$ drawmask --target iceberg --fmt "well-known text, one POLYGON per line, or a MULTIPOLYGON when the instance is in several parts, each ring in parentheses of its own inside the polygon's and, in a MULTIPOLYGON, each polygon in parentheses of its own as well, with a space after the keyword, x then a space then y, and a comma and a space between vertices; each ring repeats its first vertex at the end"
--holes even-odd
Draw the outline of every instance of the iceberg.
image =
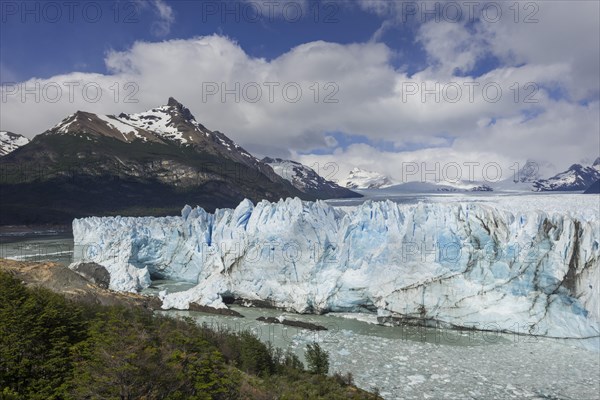
POLYGON ((306 202, 296 199, 286 199, 275 203, 243 201, 234 209, 217 209, 213 215, 200 208, 184 207, 180 217, 93 217, 74 220, 75 262, 95 262, 105 267, 110 274, 110 289, 124 291, 138 291, 149 286, 154 278, 190 282, 196 285, 187 291, 160 294, 164 308, 187 309, 191 302, 218 308, 225 307, 223 297, 265 301, 273 305, 300 313, 351 312, 375 312, 382 318, 441 323, 445 326, 505 331, 565 338, 596 338, 600 332, 599 292, 600 222, 594 213, 545 212, 538 210, 516 210, 478 202, 398 204, 391 201, 368 201, 356 207, 336 208, 322 201, 306 202))

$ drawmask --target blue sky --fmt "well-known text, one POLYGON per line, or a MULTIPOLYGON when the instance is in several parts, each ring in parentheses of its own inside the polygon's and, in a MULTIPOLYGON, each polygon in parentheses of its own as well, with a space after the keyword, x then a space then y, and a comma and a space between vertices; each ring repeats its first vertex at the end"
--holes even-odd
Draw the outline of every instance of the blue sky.
POLYGON ((137 0, 133 1, 81 1, 71 8, 62 2, 2 2, 0 12, 0 81, 16 92, 3 99, 0 128, 35 136, 78 108, 100 113, 136 112, 162 104, 171 95, 181 100, 209 128, 221 130, 257 155, 283 156, 311 163, 336 161, 345 169, 357 166, 393 173, 399 160, 498 160, 502 165, 529 158, 562 158, 554 166, 596 157, 600 153, 598 97, 600 92, 599 3, 586 1, 518 2, 518 16, 509 3, 482 1, 473 18, 467 19, 468 2, 405 1, 401 2, 370 0, 340 1, 276 0, 273 4, 265 1, 193 1, 137 0), (99 83, 107 93, 113 83, 135 82, 139 88, 136 105, 120 101, 82 101, 36 102, 18 97, 23 85, 71 80, 99 83), (205 81, 229 84, 266 81, 299 82, 305 90, 302 101, 292 104, 280 101, 258 103, 223 101, 200 101, 205 81), (317 82, 322 90, 330 83, 336 84, 338 103, 309 102, 311 82, 317 82), (462 90, 460 101, 437 101, 435 96, 421 97, 421 91, 439 84, 443 90, 457 84, 462 90), (488 101, 480 88, 492 84, 502 88, 501 101, 488 101), (468 84, 477 83, 474 102, 467 99, 468 84), (406 98, 407 83, 418 85, 418 94, 406 98), (499 8, 503 17, 495 20, 482 12, 499 8), (529 83, 535 84, 534 103, 526 102, 529 83), (453 4, 462 10, 463 18, 453 19, 453 4), (550 149, 538 144, 545 142, 554 144, 550 149), (272 19, 268 13, 269 3, 274 11, 272 19), (299 6, 303 17, 295 19, 299 6), (34 113, 38 118, 23 118, 34 113))
MULTIPOLYGON (((343 44, 368 41, 380 27, 384 19, 350 2, 319 1, 302 4, 302 16, 297 19, 296 7, 284 7, 283 3, 272 4, 272 18, 268 8, 259 12, 258 5, 264 6, 268 2, 196 1, 164 1, 172 10, 174 19, 167 32, 157 32, 156 26, 162 18, 148 1, 84 1, 75 6, 49 7, 38 1, 12 2, 2 3, 1 46, 0 52, 3 68, 11 73, 1 77, 3 82, 37 77, 44 78, 73 71, 105 73, 104 54, 111 50, 123 51, 137 41, 152 41, 208 35, 218 33, 235 39, 250 56, 272 59, 303 43, 319 40, 329 41, 343 44)), ((381 37, 382 41, 399 53, 394 62, 395 67, 415 71, 426 64, 426 54, 415 40, 415 24, 407 23, 392 28, 381 37)), ((487 60, 476 67, 485 69, 489 65, 487 60)))

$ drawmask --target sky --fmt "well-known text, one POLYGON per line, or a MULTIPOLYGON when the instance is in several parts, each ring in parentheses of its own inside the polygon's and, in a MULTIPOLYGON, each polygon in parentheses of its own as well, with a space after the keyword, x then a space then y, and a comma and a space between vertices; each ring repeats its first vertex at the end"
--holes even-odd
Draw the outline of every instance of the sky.
POLYGON ((2 86, 0 129, 35 137, 77 110, 106 114, 141 111, 165 104, 170 96, 187 106, 203 125, 226 134, 256 156, 274 156, 302 161, 327 178, 342 179, 354 167, 381 172, 400 182, 426 178, 438 180, 459 175, 461 179, 508 178, 529 159, 536 160, 542 174, 548 176, 575 163, 591 163, 600 153, 600 1, 453 1, 305 0, 173 1, 159 0, 58 2, 54 1, 0 1, 0 79, 2 86))

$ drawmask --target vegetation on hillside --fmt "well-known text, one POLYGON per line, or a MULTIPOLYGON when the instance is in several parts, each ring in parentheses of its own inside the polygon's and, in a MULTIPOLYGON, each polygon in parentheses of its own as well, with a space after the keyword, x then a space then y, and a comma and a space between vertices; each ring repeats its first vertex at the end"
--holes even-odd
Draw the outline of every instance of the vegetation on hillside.
POLYGON ((154 315, 146 310, 84 305, 71 302, 60 295, 41 288, 29 289, 7 273, 0 272, 0 399, 182 399, 374 399, 378 397, 353 387, 351 375, 327 377, 328 356, 318 345, 311 345, 307 357, 312 372, 306 371, 300 360, 293 353, 265 345, 250 333, 217 332, 189 321, 154 315))

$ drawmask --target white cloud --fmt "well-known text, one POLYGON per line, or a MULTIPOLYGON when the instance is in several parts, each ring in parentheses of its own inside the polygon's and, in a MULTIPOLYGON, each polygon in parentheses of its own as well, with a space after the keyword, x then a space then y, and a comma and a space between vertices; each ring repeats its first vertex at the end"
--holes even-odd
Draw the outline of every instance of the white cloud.
POLYGON ((600 68, 600 2, 583 0, 565 1, 544 1, 500 2, 496 1, 460 2, 421 1, 409 2, 384 2, 376 0, 359 0, 360 7, 384 19, 380 28, 374 33, 373 38, 377 40, 383 38, 383 32, 396 25, 414 26, 417 32, 417 38, 440 73, 445 73, 454 68, 468 73, 483 55, 492 55, 500 59, 504 66, 517 66, 525 64, 546 65, 567 64, 570 70, 561 80, 569 95, 575 100, 598 96, 600 89, 600 80, 598 72, 600 68), (456 5, 463 18, 456 19, 456 5))
POLYGON ((600 14, 600 1, 541 1, 533 3, 537 6, 525 9, 524 3, 520 3, 522 7, 519 17, 520 23, 514 23, 514 15, 505 9, 506 17, 501 19, 497 24, 481 24, 481 33, 487 36, 491 51, 505 62, 514 65, 528 63, 549 65, 556 64, 568 64, 570 68, 569 75, 564 77, 571 95, 575 98, 581 98, 592 95, 597 95, 600 89, 600 22, 598 18, 600 14), (527 23, 523 22, 527 17, 538 22, 527 23))
POLYGON ((135 0, 135 4, 138 10, 142 10, 151 9, 157 19, 152 24, 152 33, 158 37, 167 36, 170 32, 171 26, 175 21, 175 15, 172 7, 163 0, 135 0))
POLYGON ((387 20, 382 22, 381 26, 373 33, 370 40, 376 42, 381 40, 383 36, 389 28, 393 25, 390 21, 387 20))
POLYGON ((325 136, 324 138, 326 146, 335 148, 338 144, 338 141, 332 136, 325 136))
POLYGON ((396 183, 425 180, 450 183, 460 180, 484 180, 493 181, 511 177, 512 172, 511 167, 514 169, 515 160, 509 157, 503 157, 494 152, 481 152, 474 150, 461 151, 445 148, 424 149, 415 151, 399 153, 380 150, 365 144, 356 144, 330 155, 295 155, 299 161, 310 166, 328 179, 339 181, 346 177, 351 169, 357 166, 363 169, 379 172, 391 177, 396 183), (503 175, 498 176, 498 172, 503 175))
POLYGON ((171 25, 175 20, 174 13, 171 7, 162 0, 154 0, 153 3, 154 7, 159 18, 159 20, 155 22, 154 27, 154 31, 156 35, 160 36, 164 36, 170 33, 171 25))
POLYGON ((437 69, 445 76, 451 76, 456 71, 463 73, 471 71, 474 67, 477 60, 484 54, 486 45, 484 41, 479 37, 470 33, 464 25, 450 22, 439 22, 431 21, 421 25, 417 34, 417 41, 421 43, 425 49, 432 64, 437 69))

